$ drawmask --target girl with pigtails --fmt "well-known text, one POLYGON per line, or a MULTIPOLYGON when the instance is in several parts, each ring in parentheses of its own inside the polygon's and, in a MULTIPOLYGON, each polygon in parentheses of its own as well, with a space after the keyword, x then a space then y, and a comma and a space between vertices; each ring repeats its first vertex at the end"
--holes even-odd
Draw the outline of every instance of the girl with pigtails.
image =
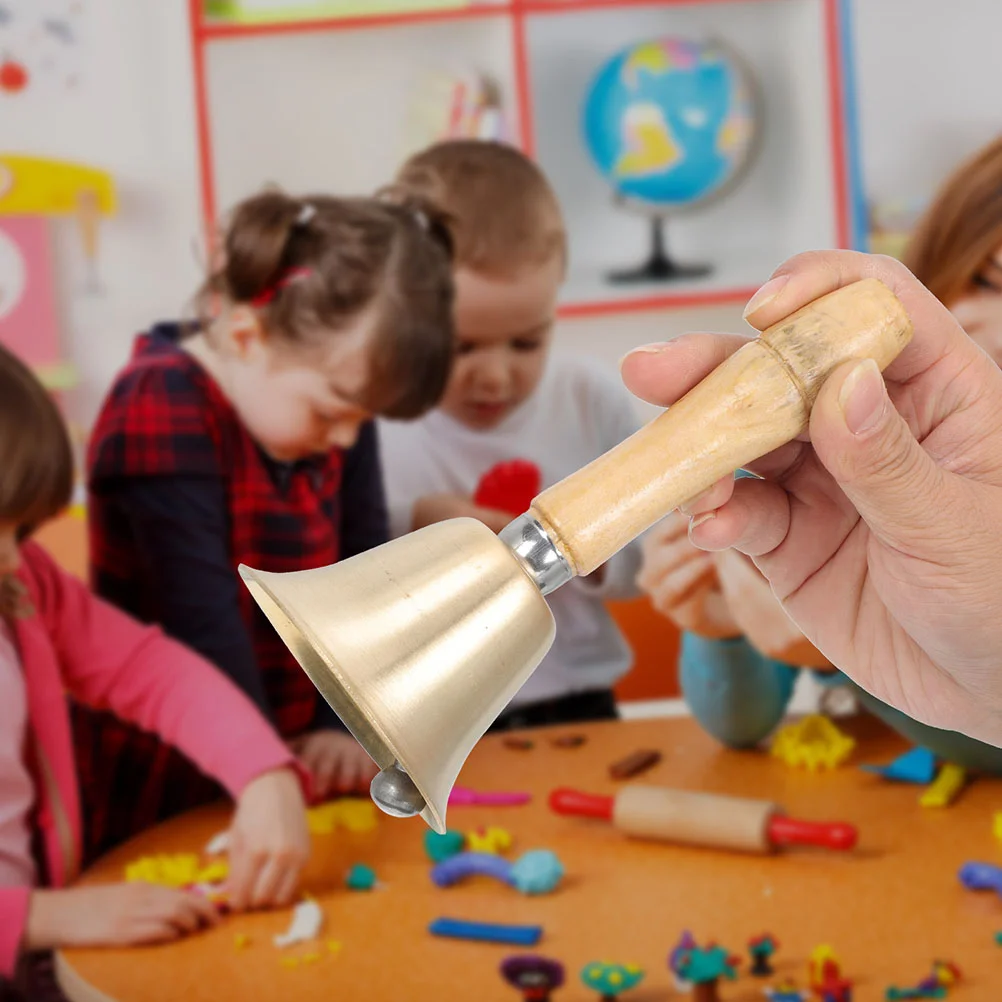
MULTIPOLYGON (((450 244, 444 224, 431 205, 382 199, 300 198, 268 191, 237 205, 224 232, 218 259, 197 297, 196 320, 155 324, 137 338, 131 359, 115 381, 96 423, 88 457, 89 519, 93 583, 99 595, 193 647, 231 678, 269 718, 312 776, 315 799, 366 789, 376 768, 319 695, 238 579, 239 563, 281 573, 323 566, 378 545, 389 536, 373 416, 416 417, 436 403, 447 381, 452 351, 450 244)), ((147 826, 218 795, 212 784, 153 736, 79 706, 74 722, 82 785, 88 804, 87 850, 98 854, 147 826)))

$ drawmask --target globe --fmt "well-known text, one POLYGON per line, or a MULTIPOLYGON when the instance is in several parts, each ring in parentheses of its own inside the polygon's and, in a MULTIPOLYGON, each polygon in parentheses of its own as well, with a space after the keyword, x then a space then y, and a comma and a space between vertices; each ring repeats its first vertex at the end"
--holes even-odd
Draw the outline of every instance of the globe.
POLYGON ((753 85, 741 63, 720 44, 665 37, 636 43, 614 55, 599 70, 590 87, 583 109, 583 133, 589 155, 618 198, 654 217, 654 248, 651 260, 642 270, 613 277, 655 278, 706 272, 706 267, 683 269, 667 259, 663 251, 663 217, 695 206, 715 196, 734 183, 750 160, 757 129, 753 85))

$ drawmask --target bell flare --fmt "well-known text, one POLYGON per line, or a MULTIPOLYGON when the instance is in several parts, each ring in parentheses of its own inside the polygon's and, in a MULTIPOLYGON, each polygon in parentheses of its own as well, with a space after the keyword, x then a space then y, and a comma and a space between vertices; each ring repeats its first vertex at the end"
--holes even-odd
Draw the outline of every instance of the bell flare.
POLYGON ((257 570, 241 565, 239 571, 251 594, 310 679, 380 769, 395 771, 392 788, 401 813, 406 813, 405 789, 429 827, 444 833, 448 795, 470 751, 545 656, 554 638, 554 620, 546 601, 511 549, 480 521, 461 517, 432 525, 327 567, 283 573, 257 570), (413 787, 398 776, 403 771, 413 787))

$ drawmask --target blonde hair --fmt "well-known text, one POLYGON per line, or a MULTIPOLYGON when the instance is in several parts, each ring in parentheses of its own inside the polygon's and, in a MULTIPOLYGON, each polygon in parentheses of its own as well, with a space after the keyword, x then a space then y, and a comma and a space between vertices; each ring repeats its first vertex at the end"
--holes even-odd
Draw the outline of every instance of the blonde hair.
POLYGON ((524 267, 543 264, 558 256, 566 261, 567 237, 559 202, 545 175, 533 161, 510 145, 494 141, 452 140, 436 144, 410 158, 401 168, 390 191, 403 197, 426 199, 439 207, 448 221, 453 241, 455 264, 482 274, 508 276, 524 267))
POLYGON ((904 262, 916 276, 940 301, 949 306, 972 292, 979 272, 1002 244, 1002 137, 999 137, 956 168, 939 190, 934 200, 917 225, 903 256, 904 262))

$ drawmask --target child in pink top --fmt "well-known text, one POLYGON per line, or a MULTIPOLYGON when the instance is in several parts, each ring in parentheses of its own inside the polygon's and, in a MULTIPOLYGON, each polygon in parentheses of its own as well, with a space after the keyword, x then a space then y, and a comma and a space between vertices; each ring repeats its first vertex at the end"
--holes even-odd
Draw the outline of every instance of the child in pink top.
POLYGON ((154 628, 145 627, 99 600, 26 538, 34 527, 66 506, 72 486, 72 453, 61 419, 42 387, 20 362, 0 347, 0 998, 17 997, 14 980, 29 999, 41 998, 45 990, 26 981, 35 954, 62 946, 124 945, 174 939, 217 921, 213 906, 196 894, 143 884, 119 884, 63 889, 76 875, 80 859, 81 816, 66 696, 112 711, 171 742, 225 786, 238 803, 231 830, 229 899, 235 909, 289 903, 310 848, 298 765, 246 696, 209 664, 154 628))

